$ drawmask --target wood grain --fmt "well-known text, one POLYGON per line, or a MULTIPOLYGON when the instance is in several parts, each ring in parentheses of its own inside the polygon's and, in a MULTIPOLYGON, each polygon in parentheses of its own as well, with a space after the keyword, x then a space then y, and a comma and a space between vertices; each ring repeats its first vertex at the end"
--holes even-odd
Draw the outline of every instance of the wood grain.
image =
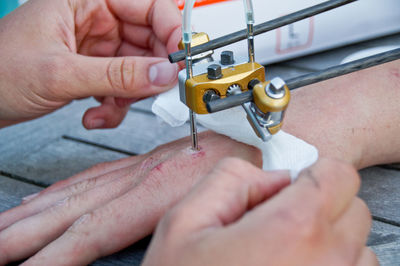
POLYGON ((400 171, 388 169, 384 169, 379 167, 373 167, 361 171, 362 181, 361 189, 359 194, 362 199, 364 199, 371 210, 372 214, 379 219, 395 224, 400 225, 400 171))
POLYGON ((67 178, 88 168, 96 164, 107 161, 112 161, 126 157, 127 155, 121 153, 115 152, 84 144, 59 138, 48 143, 48 144, 33 152, 25 155, 22 161, 10 161, 0 166, 1 170, 10 173, 25 177, 40 184, 47 186, 60 180, 67 178))
POLYGON ((14 180, 5 176, 0 175, 0 213, 11 208, 17 206, 21 203, 21 199, 26 196, 38 192, 43 189, 40 187, 14 180))
POLYGON ((400 227, 394 226, 384 223, 374 221, 373 225, 372 230, 369 237, 368 244, 371 248, 376 254, 381 266, 393 266, 400 265, 400 227))

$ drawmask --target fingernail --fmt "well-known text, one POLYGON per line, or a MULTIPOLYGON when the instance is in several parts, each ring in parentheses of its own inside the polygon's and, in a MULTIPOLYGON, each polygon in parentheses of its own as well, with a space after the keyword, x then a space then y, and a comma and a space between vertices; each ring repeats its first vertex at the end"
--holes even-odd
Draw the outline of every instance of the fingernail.
POLYGON ((168 61, 164 61, 153 65, 149 68, 149 79, 151 83, 157 86, 163 86, 170 85, 177 77, 178 72, 178 68, 177 64, 172 64, 168 61))
POLYGON ((88 127, 89 125, 89 129, 95 129, 102 128, 105 124, 105 120, 103 119, 94 119, 90 121, 88 127))
POLYGON ((39 194, 40 193, 35 193, 33 194, 32 194, 22 198, 23 203, 24 202, 29 201, 38 196, 39 194))

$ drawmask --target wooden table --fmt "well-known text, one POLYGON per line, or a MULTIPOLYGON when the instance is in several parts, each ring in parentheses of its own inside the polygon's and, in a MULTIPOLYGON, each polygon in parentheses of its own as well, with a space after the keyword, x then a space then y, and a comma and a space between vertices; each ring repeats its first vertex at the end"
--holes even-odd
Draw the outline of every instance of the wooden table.
MULTIPOLYGON (((146 153, 159 145, 188 135, 188 124, 178 128, 171 128, 153 115, 150 111, 152 100, 146 100, 133 105, 127 117, 119 128, 111 130, 86 131, 81 125, 81 115, 89 107, 97 104, 92 100, 77 101, 46 117, 0 130, 0 212, 15 206, 19 204, 22 197, 38 191, 59 180, 66 178, 91 166, 101 162, 114 160, 132 155, 146 153)), ((400 265, 400 166, 396 165, 372 167, 361 171, 362 179, 362 185, 360 195, 367 203, 371 210, 374 218, 372 231, 369 238, 368 244, 376 253, 382 265, 400 265)), ((360 49, 387 44, 400 43, 400 34, 383 38, 346 47, 274 65, 267 68, 267 76, 270 78, 276 75, 287 78, 296 76, 337 64, 346 56, 360 49)), ((139 265, 142 259, 149 240, 146 239, 123 251, 97 261, 92 265, 139 265)))

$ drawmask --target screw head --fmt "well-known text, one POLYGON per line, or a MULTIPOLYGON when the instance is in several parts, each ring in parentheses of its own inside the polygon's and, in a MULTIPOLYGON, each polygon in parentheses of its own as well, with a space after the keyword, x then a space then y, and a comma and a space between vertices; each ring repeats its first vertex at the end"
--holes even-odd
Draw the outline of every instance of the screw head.
POLYGON ((277 77, 273 79, 272 79, 270 83, 266 86, 265 90, 266 94, 272 98, 277 99, 283 98, 285 95, 285 83, 281 78, 277 77))
POLYGON ((212 80, 216 80, 222 78, 222 70, 220 65, 218 64, 213 64, 207 67, 208 74, 208 78, 212 80))
POLYGON ((234 53, 231 51, 223 51, 221 54, 221 64, 224 65, 233 65, 235 61, 234 58, 234 53))

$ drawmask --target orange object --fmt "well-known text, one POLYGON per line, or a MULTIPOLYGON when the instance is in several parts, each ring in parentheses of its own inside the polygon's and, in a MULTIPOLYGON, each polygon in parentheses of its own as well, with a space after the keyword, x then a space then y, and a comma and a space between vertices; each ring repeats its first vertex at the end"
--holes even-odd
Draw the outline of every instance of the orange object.
MULTIPOLYGON (((231 1, 233 0, 197 0, 195 3, 194 7, 196 7, 208 5, 217 3, 222 2, 231 1)), ((177 4, 179 9, 182 10, 183 10, 185 4, 185 0, 175 0, 176 4, 177 4)))

